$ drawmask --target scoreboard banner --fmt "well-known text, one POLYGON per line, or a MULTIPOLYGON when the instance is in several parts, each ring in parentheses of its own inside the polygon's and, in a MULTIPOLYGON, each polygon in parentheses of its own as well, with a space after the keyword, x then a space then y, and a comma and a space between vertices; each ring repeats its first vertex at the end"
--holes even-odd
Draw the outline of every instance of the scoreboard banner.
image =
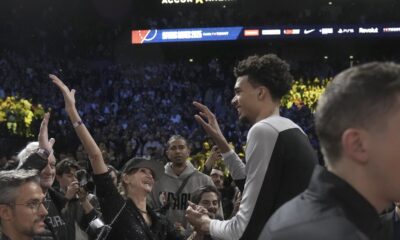
POLYGON ((244 27, 240 26, 232 27, 198 28, 168 29, 158 29, 136 30, 132 30, 132 44, 166 43, 177 42, 192 42, 215 41, 259 40, 268 39, 283 39, 300 38, 304 39, 311 38, 341 38, 345 37, 356 38, 379 37, 400 37, 400 24, 380 25, 363 25, 323 26, 292 26, 270 27, 244 27))
POLYGON ((135 44, 156 43, 171 42, 182 42, 205 41, 218 41, 237 40, 239 36, 242 31, 242 27, 222 27, 218 28, 202 28, 180 29, 165 29, 157 30, 159 29, 149 30, 132 30, 132 43, 135 44))

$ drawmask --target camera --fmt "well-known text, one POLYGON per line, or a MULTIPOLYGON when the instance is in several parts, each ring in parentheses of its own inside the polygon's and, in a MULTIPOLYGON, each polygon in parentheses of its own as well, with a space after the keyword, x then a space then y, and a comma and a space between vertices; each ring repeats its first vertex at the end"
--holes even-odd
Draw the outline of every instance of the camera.
POLYGON ((86 170, 82 169, 77 171, 76 171, 75 175, 79 183, 79 186, 85 190, 85 191, 89 192, 93 192, 95 188, 95 185, 93 181, 91 181, 90 177, 86 170))

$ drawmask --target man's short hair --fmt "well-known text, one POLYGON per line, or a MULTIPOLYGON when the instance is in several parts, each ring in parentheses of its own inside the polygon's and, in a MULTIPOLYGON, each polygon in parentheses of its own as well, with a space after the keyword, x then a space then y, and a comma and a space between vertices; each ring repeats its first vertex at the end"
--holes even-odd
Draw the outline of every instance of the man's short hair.
POLYGON ((20 168, 25 162, 28 157, 34 153, 39 149, 39 142, 30 142, 25 148, 18 153, 17 157, 19 161, 17 169, 18 168, 20 168))
POLYGON ((212 168, 211 173, 210 171, 210 176, 217 174, 218 175, 224 177, 224 171, 220 169, 216 168, 212 168))
POLYGON ((215 186, 210 185, 206 185, 199 188, 199 189, 194 192, 193 192, 192 196, 191 201, 196 204, 199 204, 203 194, 205 193, 212 192, 216 194, 218 199, 218 202, 220 202, 221 198, 220 192, 218 190, 215 186))
POLYGON ((247 75, 249 78, 249 82, 255 85, 260 85, 264 86, 269 89, 271 96, 274 100, 280 100, 283 96, 289 92, 291 85, 293 81, 293 77, 290 72, 290 68, 288 64, 283 60, 278 57, 274 54, 269 54, 261 56, 261 57, 257 55, 251 56, 244 60, 240 61, 234 69, 234 74, 236 78, 247 75))
POLYGON ((319 100, 315 116, 316 131, 320 141, 322 151, 325 156, 325 160, 327 164, 335 163, 341 156, 342 152, 341 143, 341 137, 345 130, 351 128, 356 128, 371 129, 378 126, 381 127, 385 125, 384 119, 386 114, 391 114, 391 110, 398 106, 400 93, 400 65, 390 62, 372 62, 348 69, 337 75, 327 87, 324 93, 319 100))
POLYGON ((30 182, 34 182, 40 185, 40 178, 37 170, 12 170, 8 171, 0 171, 0 204, 10 204, 14 203, 17 196, 17 192, 19 187, 24 184, 30 182))
POLYGON ((68 174, 72 172, 70 171, 73 169, 77 170, 81 169, 79 165, 77 163, 70 159, 66 158, 67 159, 64 159, 58 163, 57 162, 56 169, 56 175, 60 176, 64 174, 68 174))
POLYGON ((166 148, 168 149, 170 145, 171 142, 178 140, 183 140, 186 144, 187 147, 189 147, 188 140, 187 142, 186 138, 180 135, 173 135, 168 139, 167 143, 167 147, 166 148))

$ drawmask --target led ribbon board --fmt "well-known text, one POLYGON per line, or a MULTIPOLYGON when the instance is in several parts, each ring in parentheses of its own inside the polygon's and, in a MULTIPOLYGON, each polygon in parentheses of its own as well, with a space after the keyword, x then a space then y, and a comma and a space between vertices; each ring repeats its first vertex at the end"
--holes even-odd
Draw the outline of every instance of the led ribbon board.
POLYGON ((241 40, 264 39, 281 39, 300 38, 304 39, 311 38, 327 38, 350 37, 358 38, 377 37, 400 37, 400 24, 390 24, 386 25, 369 25, 315 26, 298 26, 262 27, 227 27, 205 28, 171 29, 132 30, 132 44, 164 43, 171 42, 192 42, 215 41, 230 41, 241 40))

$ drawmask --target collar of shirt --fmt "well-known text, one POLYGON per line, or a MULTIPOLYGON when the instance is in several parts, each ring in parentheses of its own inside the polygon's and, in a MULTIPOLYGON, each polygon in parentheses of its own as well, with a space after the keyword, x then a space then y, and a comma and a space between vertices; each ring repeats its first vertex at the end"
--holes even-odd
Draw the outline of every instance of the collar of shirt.
POLYGON ((394 210, 393 209, 394 217, 393 215, 394 222, 400 222, 400 218, 396 211, 396 206, 394 210))
POLYGON ((338 205, 342 208, 347 219, 351 221, 356 227, 371 239, 373 239, 379 229, 380 223, 380 219, 378 213, 372 205, 349 184, 339 177, 320 166, 317 166, 314 171, 309 188, 312 191, 317 193, 329 202, 333 202, 334 205, 338 205))

